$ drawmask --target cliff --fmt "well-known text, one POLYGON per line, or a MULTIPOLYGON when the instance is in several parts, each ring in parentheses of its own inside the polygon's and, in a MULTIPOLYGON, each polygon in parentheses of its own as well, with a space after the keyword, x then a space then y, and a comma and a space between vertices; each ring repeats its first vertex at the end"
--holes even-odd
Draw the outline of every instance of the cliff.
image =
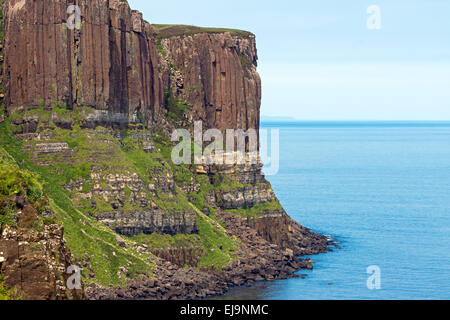
POLYGON ((189 120, 201 120, 206 128, 216 128, 223 131, 227 129, 259 129, 259 113, 261 101, 261 80, 256 70, 257 62, 257 54, 255 38, 253 34, 242 31, 192 27, 188 26, 176 26, 154 25, 157 35, 162 72, 162 79, 164 89, 188 102, 190 107, 189 120))
POLYGON ((98 122, 112 124, 137 121, 138 112, 142 114, 150 125, 154 123, 168 112, 164 108, 164 90, 186 101, 190 105, 189 120, 203 120, 206 128, 231 129, 257 129, 259 125, 259 110, 261 99, 261 82, 256 70, 257 53, 254 34, 230 30, 190 28, 184 26, 176 27, 153 26, 143 20, 141 13, 131 10, 126 2, 118 0, 41 1, 8 0, 4 2, 5 92, 5 107, 9 113, 20 107, 40 106, 51 107, 55 102, 71 109, 83 106, 95 108, 98 122), (66 27, 68 17, 66 10, 70 4, 79 5, 82 15, 82 28, 71 30, 66 27))
MULTIPOLYGON (((262 163, 227 165, 175 165, 171 160, 173 145, 169 136, 176 127, 192 130, 194 121, 202 121, 204 130, 216 128, 224 132, 228 129, 259 130, 259 113, 261 101, 261 81, 257 71, 257 54, 255 36, 246 31, 176 25, 152 25, 143 20, 141 13, 131 10, 124 0, 3 0, 3 12, 2 109, 0 115, 0 144, 20 168, 37 174, 54 213, 64 226, 65 247, 70 248, 74 263, 81 266, 83 279, 89 298, 196 298, 222 293, 231 286, 289 277, 298 269, 313 265, 295 256, 327 251, 327 239, 310 231, 291 219, 282 208, 271 186, 262 173, 262 163), (81 12, 81 29, 68 30, 67 6, 78 5, 81 12), (195 286, 188 282, 199 277, 211 280, 195 286), (111 285, 115 289, 102 289, 111 285)), ((61 244, 63 230, 46 235, 33 235, 34 242, 54 240, 61 244)), ((9 289, 16 285, 6 282, 9 289)))
POLYGON ((140 111, 150 119, 154 113, 158 113, 162 104, 162 90, 158 72, 158 62, 153 28, 142 20, 142 14, 131 10, 126 2, 119 0, 98 0, 64 1, 48 0, 44 1, 8 0, 3 3, 4 22, 5 72, 5 105, 8 113, 22 106, 37 106, 42 104, 48 107, 57 102, 71 109, 81 106, 90 106, 98 110, 108 112, 102 117, 113 122, 126 122, 140 111), (67 28, 67 8, 74 4, 78 5, 82 14, 82 30, 67 28))

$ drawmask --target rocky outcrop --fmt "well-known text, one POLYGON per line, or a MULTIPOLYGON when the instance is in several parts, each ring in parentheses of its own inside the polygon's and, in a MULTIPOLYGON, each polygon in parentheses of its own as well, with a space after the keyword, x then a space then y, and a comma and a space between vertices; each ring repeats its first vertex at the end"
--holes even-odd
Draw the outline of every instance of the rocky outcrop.
POLYGON ((110 228, 123 235, 130 236, 138 235, 142 233, 147 234, 158 233, 174 235, 177 234, 190 234, 198 232, 195 213, 187 211, 178 213, 173 211, 169 212, 160 209, 152 210, 147 210, 143 209, 135 212, 125 212, 120 210, 116 210, 112 212, 102 212, 97 215, 96 218, 110 228))
POLYGON ((268 183, 261 183, 254 185, 248 185, 229 191, 220 191, 218 192, 220 196, 218 197, 221 208, 226 209, 248 208, 258 204, 277 201, 275 194, 271 187, 268 183))
POLYGON ((205 253, 203 247, 182 247, 180 248, 151 248, 151 252, 155 255, 159 257, 163 260, 165 260, 183 269, 186 266, 195 268, 198 264, 201 256, 205 253))
POLYGON ((35 145, 34 153, 39 154, 46 154, 61 153, 66 151, 69 150, 68 144, 66 143, 40 143, 35 145))
POLYGON ((108 120, 125 119, 134 120, 139 112, 148 118, 159 112, 162 105, 162 89, 158 69, 158 60, 154 32, 151 26, 143 20, 141 13, 131 10, 126 1, 116 0, 50 0, 44 1, 4 0, 3 4, 5 57, 5 83, 6 109, 10 112, 17 108, 43 105, 48 107, 55 103, 74 108, 81 106, 91 106, 103 112, 98 116, 108 120), (82 19, 81 29, 70 30, 66 24, 70 16, 67 12, 68 7, 74 4, 78 5, 81 11, 82 19))
POLYGON ((226 188, 216 188, 215 195, 212 202, 224 211, 245 208, 252 210, 256 206, 261 206, 257 210, 253 210, 253 215, 247 218, 247 222, 248 226, 254 228, 262 238, 285 249, 291 249, 298 254, 306 254, 319 253, 314 247, 318 247, 322 248, 326 239, 311 232, 289 217, 279 203, 277 198, 270 184, 265 178, 262 172, 262 163, 259 161, 249 163, 248 159, 243 164, 235 165, 219 165, 201 166, 210 175, 212 180, 228 180, 228 184, 224 184, 226 188), (318 245, 315 244, 319 238, 318 245))
POLYGON ((259 235, 271 243, 276 244, 282 248, 293 250, 295 255, 310 255, 327 252, 329 240, 325 236, 317 234, 302 226, 300 224, 289 217, 283 209, 278 211, 273 211, 256 218, 247 220, 248 225, 253 229, 256 230, 259 235))
POLYGON ((83 297, 83 290, 69 290, 66 284, 70 275, 67 273, 68 267, 72 264, 70 251, 65 246, 65 241, 63 237, 63 226, 56 224, 44 226, 42 230, 38 231, 26 228, 19 228, 5 227, 2 231, 0 238, 0 273, 3 277, 4 283, 7 288, 15 288, 19 297, 25 300, 52 300, 79 299, 83 297))
POLYGON ((173 197, 176 191, 173 176, 162 167, 152 168, 151 183, 146 186, 136 173, 106 174, 99 167, 92 167, 91 172, 91 181, 75 180, 65 188, 72 192, 76 191, 80 197, 91 201, 91 207, 97 207, 96 198, 106 202, 108 211, 100 209, 93 217, 121 235, 134 236, 142 233, 147 234, 158 233, 175 235, 179 233, 190 234, 198 232, 196 217, 194 210, 165 210, 157 205, 148 195, 152 195, 156 202, 158 191, 173 197), (84 185, 92 185, 91 190, 83 193, 84 185))
POLYGON ((46 300, 51 299, 79 299, 83 297, 82 286, 73 290, 66 285, 69 278, 68 269, 73 263, 71 254, 66 245, 63 226, 51 208, 48 199, 34 175, 30 172, 19 169, 8 153, 0 147, 0 185, 2 186, 0 194, 0 274, 1 286, 14 293, 13 298, 46 300))

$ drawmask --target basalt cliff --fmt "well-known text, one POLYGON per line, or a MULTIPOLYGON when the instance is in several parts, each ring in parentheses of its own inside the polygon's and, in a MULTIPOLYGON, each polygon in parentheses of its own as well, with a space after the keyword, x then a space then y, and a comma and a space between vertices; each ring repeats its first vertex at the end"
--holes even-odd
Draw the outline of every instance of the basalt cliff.
POLYGON ((255 36, 246 31, 175 25, 153 25, 143 20, 142 14, 131 9, 125 0, 2 0, 0 150, 0 297, 33 299, 192 299, 223 294, 231 287, 291 277, 301 268, 312 268, 312 262, 298 257, 327 251, 328 242, 325 237, 312 232, 290 218, 280 204, 270 184, 262 175, 262 162, 227 165, 195 164, 175 165, 171 159, 172 148, 171 134, 177 127, 193 131, 194 122, 201 121, 204 130, 217 129, 224 133, 229 129, 259 130, 261 95, 261 81, 257 71, 257 54, 255 36), (80 285, 75 288, 67 285, 77 274, 70 272, 70 266, 80 267, 80 285))

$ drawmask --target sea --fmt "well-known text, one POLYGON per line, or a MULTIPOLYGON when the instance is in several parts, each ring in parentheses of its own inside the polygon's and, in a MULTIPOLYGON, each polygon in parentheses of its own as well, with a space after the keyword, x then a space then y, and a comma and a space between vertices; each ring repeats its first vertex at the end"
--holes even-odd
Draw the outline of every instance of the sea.
POLYGON ((221 299, 323 300, 382 300, 450 299, 450 122, 292 122, 262 122, 262 129, 279 131, 279 169, 277 174, 266 175, 287 213, 297 221, 316 232, 330 236, 341 247, 331 252, 309 257, 315 262, 313 271, 300 270, 299 274, 305 275, 305 279, 293 279, 259 283, 249 288, 234 288, 221 299))

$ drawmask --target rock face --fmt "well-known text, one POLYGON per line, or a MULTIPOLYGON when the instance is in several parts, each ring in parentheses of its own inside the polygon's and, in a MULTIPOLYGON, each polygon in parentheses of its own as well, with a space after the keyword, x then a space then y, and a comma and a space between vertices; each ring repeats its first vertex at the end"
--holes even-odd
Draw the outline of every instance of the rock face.
POLYGON ((310 255, 327 252, 327 245, 328 241, 325 236, 316 234, 301 225, 289 217, 283 209, 278 211, 274 211, 262 216, 257 219, 253 219, 249 221, 249 225, 252 229, 256 230, 258 234, 271 243, 274 243, 278 245, 282 248, 292 250, 295 255, 310 255))
POLYGON ((257 54, 254 35, 247 33, 243 35, 233 35, 228 32, 212 33, 200 30, 195 34, 188 36, 173 36, 159 40, 159 52, 154 28, 142 19, 142 14, 129 8, 127 2, 119 0, 54 0, 40 1, 6 0, 2 3, 4 8, 5 98, 6 110, 10 113, 20 107, 52 106, 56 103, 71 109, 88 105, 99 111, 89 120, 98 124, 122 124, 137 121, 138 114, 142 114, 148 122, 154 124, 165 115, 163 89, 186 101, 190 106, 189 120, 203 120, 205 128, 230 129, 259 129, 259 109, 261 101, 261 81, 256 69, 257 54), (67 26, 70 16, 66 9, 73 4, 79 5, 82 17, 81 28, 70 30, 67 26))
POLYGON ((66 284, 69 276, 66 272, 71 263, 71 254, 65 246, 62 226, 55 224, 44 227, 41 232, 26 228, 17 228, 5 227, 2 231, 0 238, 0 273, 3 277, 5 285, 9 288, 16 288, 18 296, 25 300, 31 299, 36 300, 52 300, 79 299, 83 297, 82 290, 68 290, 66 284))
POLYGON ((160 59, 162 64, 164 88, 176 96, 180 96, 192 106, 189 116, 189 120, 202 120, 205 128, 214 128, 224 131, 228 129, 259 129, 259 113, 261 101, 261 79, 256 71, 257 55, 256 44, 254 35, 249 34, 245 36, 232 36, 229 32, 223 33, 201 33, 188 36, 173 36, 161 39, 160 59))
MULTIPOLYGON (((240 241, 241 247, 236 260, 230 261, 229 265, 219 272, 208 270, 199 270, 192 268, 179 267, 176 262, 172 262, 161 260, 156 261, 155 278, 145 277, 133 280, 124 288, 103 288, 93 285, 86 289, 86 295, 88 299, 96 300, 125 299, 155 299, 159 300, 178 299, 199 299, 223 294, 233 287, 245 285, 249 286, 258 281, 272 281, 278 279, 286 279, 300 276, 293 273, 301 269, 312 268, 312 262, 308 258, 304 260, 295 256, 293 250, 282 250, 277 246, 266 241, 259 236, 256 231, 248 227, 245 222, 231 214, 222 214, 221 218, 229 231, 230 235, 236 236, 240 241)), ((327 246, 325 241, 317 247, 323 249, 327 246)))
POLYGON ((68 144, 66 143, 42 143, 40 144, 36 144, 35 149, 34 151, 38 154, 47 154, 60 153, 65 151, 69 149, 68 144))
POLYGON ((122 114, 126 120, 134 118, 139 111, 149 119, 159 111, 162 104, 162 91, 158 68, 158 60, 154 32, 151 26, 143 21, 142 14, 131 10, 126 2, 119 0, 53 0, 41 1, 7 0, 3 1, 5 52, 5 84, 6 108, 9 112, 21 106, 50 106, 56 102, 74 108, 81 106, 91 106, 113 115, 122 114), (70 16, 67 12, 68 7, 74 4, 79 5, 82 17, 82 26, 80 30, 70 30, 66 24, 70 16))
POLYGON ((121 234, 128 236, 134 236, 142 233, 147 234, 158 233, 174 235, 179 234, 190 234, 198 232, 195 215, 193 212, 181 212, 177 213, 173 212, 168 213, 161 209, 151 210, 147 210, 143 209, 135 212, 125 213, 119 210, 115 210, 114 212, 106 212, 98 214, 96 218, 112 229, 121 234))
POLYGON ((73 182, 65 189, 78 192, 79 196, 90 201, 92 206, 98 206, 94 199, 101 199, 109 203, 109 210, 101 211, 95 215, 96 219, 120 234, 128 236, 135 236, 142 233, 147 234, 157 233, 174 235, 179 233, 188 234, 197 233, 198 229, 194 210, 174 210, 168 211, 161 208, 149 198, 149 193, 157 198, 157 190, 173 197, 176 191, 173 176, 162 168, 153 168, 151 182, 147 187, 136 173, 108 174, 103 174, 100 168, 91 168, 91 178, 92 188, 88 193, 83 193, 83 186, 86 182, 81 181, 73 182), (135 206, 125 211, 126 204, 135 206))
POLYGON ((255 205, 268 202, 272 202, 277 200, 274 192, 268 183, 262 183, 257 185, 248 185, 238 189, 230 191, 224 191, 220 192, 220 204, 221 208, 225 209, 234 209, 248 207, 252 207, 255 205))

